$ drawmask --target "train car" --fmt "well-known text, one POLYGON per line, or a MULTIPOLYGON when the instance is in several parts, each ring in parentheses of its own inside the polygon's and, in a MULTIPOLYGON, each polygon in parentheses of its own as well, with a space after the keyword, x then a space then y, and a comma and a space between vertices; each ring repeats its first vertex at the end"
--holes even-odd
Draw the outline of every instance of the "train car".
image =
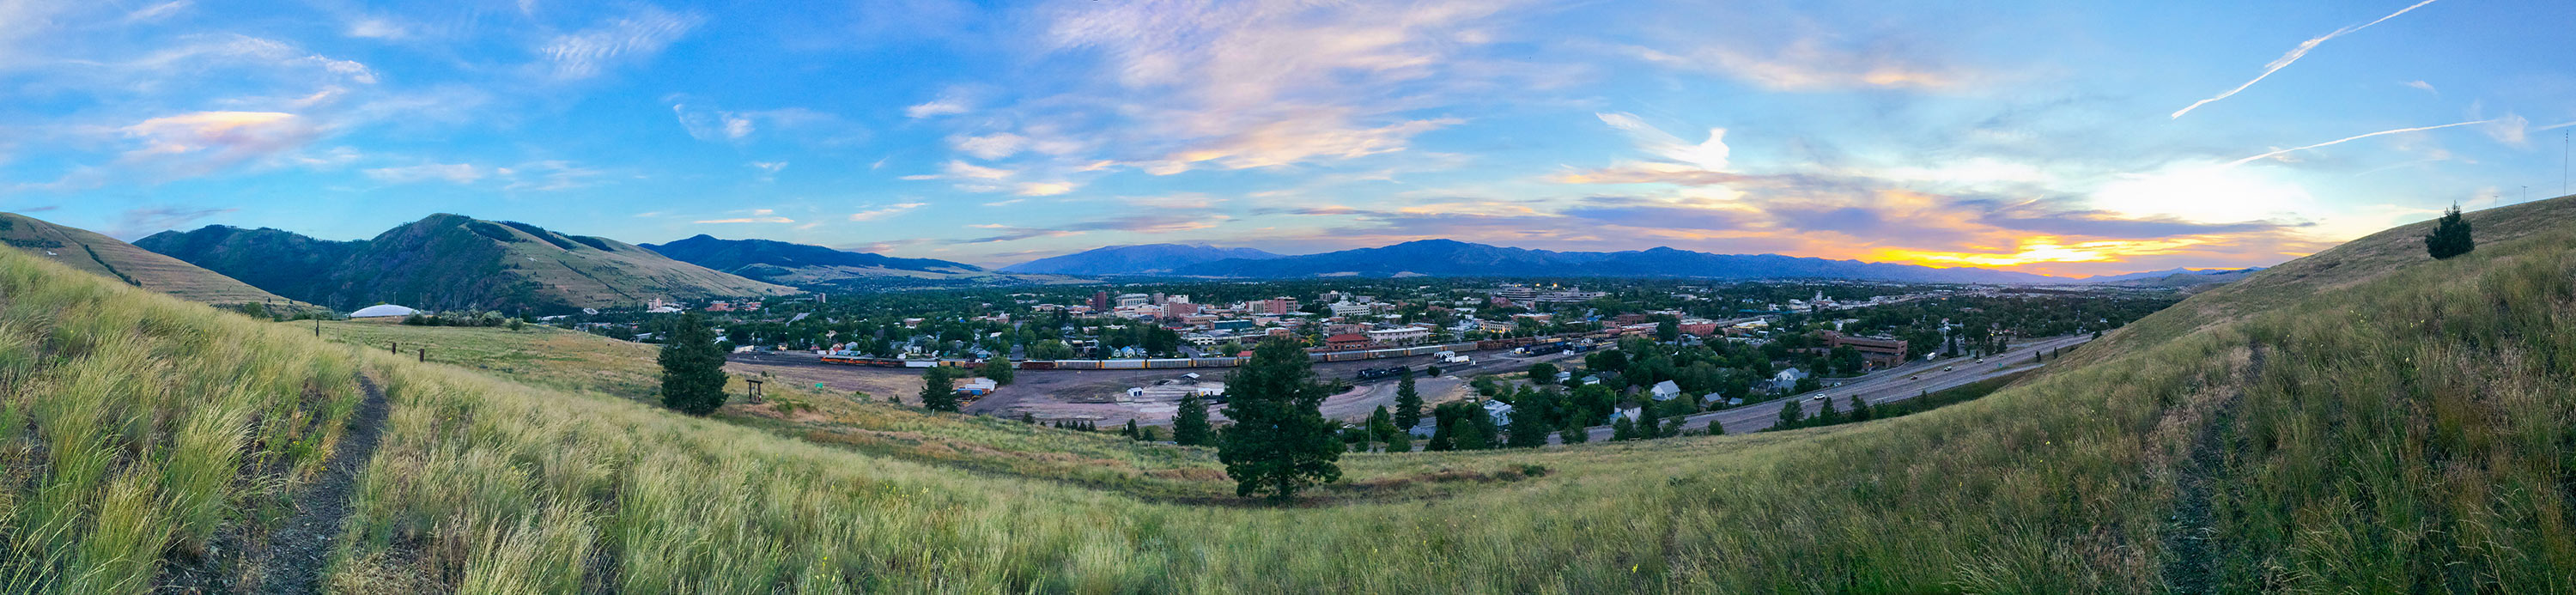
POLYGON ((935 367, 938 363, 934 360, 902 360, 902 366, 906 368, 928 368, 935 367))
POLYGON ((1362 351, 1346 351, 1342 352, 1332 352, 1326 354, 1326 361, 1334 362, 1345 361, 1355 361, 1369 358, 1368 352, 1362 351))
POLYGON ((1150 369, 1161 369, 1184 368, 1191 367, 1192 360, 1188 359, 1148 359, 1145 366, 1150 369))
POLYGON ((1100 360, 1100 369, 1145 369, 1146 360, 1136 359, 1122 359, 1118 360, 1100 360))
POLYGON ((1057 369, 1090 370, 1095 370, 1102 369, 1100 365, 1100 360, 1058 360, 1055 362, 1057 369))
POLYGON ((1216 358, 1195 358, 1191 360, 1192 367, 1233 367, 1238 366, 1241 358, 1231 357, 1220 357, 1216 358))
POLYGON ((1056 361, 1050 360, 1028 360, 1017 363, 1016 369, 1025 370, 1049 370, 1056 369, 1056 361))

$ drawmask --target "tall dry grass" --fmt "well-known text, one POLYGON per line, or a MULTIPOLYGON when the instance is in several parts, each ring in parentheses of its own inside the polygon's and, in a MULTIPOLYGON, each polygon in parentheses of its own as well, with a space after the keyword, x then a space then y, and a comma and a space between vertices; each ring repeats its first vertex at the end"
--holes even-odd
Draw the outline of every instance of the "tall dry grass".
POLYGON ((171 564, 196 564, 219 534, 231 532, 250 542, 266 532, 263 513, 278 508, 285 492, 318 469, 357 400, 351 360, 342 349, 282 338, 261 322, 101 280, 15 251, 0 251, 0 552, 0 593, 133 593, 146 591, 171 564))

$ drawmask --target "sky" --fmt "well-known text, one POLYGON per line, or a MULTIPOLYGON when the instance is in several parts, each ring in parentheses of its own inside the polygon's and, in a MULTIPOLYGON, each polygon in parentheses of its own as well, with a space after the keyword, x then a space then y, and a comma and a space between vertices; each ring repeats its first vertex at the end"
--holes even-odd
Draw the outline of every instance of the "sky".
POLYGON ((477 1, 371 4, 330 0, 0 0, 0 208, 126 238, 213 224, 283 229, 329 239, 358 239, 442 211, 641 243, 711 234, 996 265, 1117 244, 1194 243, 1307 253, 1438 238, 1553 250, 1682 249, 2008 269, 2061 276, 2274 264, 2459 204, 2475 209, 2563 194, 2564 137, 2576 120, 2576 5, 2560 0, 2425 0, 2309 2, 1841 2, 1423 0, 1406 2, 1080 0, 988 3, 917 0, 792 3, 477 1))

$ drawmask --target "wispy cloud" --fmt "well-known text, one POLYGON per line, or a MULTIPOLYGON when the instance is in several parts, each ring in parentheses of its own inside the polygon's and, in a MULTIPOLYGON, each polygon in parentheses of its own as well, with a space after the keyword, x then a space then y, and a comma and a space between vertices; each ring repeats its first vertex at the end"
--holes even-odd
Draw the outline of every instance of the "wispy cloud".
POLYGON ((178 228, 194 222, 218 215, 238 211, 234 208, 193 208, 169 206, 130 209, 122 213, 116 224, 109 228, 107 235, 128 240, 136 239, 149 234, 178 228))
POLYGON ((857 212, 848 216, 848 220, 854 222, 879 220, 912 211, 926 205, 927 203, 913 202, 895 204, 884 207, 857 212))
POLYGON ((1946 67, 1922 63, 1919 58, 1890 47, 1855 49, 1836 48, 1817 38, 1807 36, 1766 52, 1730 46, 1733 41, 1719 42, 1679 54, 1638 46, 1626 46, 1626 52, 1648 62, 1676 68, 1717 72, 1769 89, 1799 92, 1875 88, 1886 89, 1940 89, 1960 86, 1971 78, 1968 74, 1946 67))
POLYGON ((2211 97, 2197 101, 2171 114, 2170 119, 2177 119, 2202 106, 2233 96, 2297 61, 2326 41, 2367 28, 2432 3, 2438 0, 2424 0, 2367 23, 2345 27, 2324 35, 2307 40, 2268 64, 2260 74, 2240 85, 2211 97))
POLYGON ((366 169, 361 172, 370 178, 390 183, 410 183, 434 180, 441 180, 457 184, 469 184, 485 177, 486 172, 470 164, 423 164, 419 165, 366 169))
POLYGON ((935 100, 910 106, 904 110, 907 117, 915 119, 921 119, 947 115, 963 114, 969 111, 970 107, 961 99, 944 96, 935 100))
POLYGON ((609 20, 592 28, 552 37, 537 50, 545 60, 551 74, 560 79, 581 79, 598 75, 606 68, 623 61, 649 57, 658 53, 697 26, 703 19, 697 15, 677 13, 645 4, 624 16, 609 20))
POLYGON ((2250 162, 2282 156, 2290 153, 2340 144, 2345 142, 2386 135, 2491 123, 2494 120, 2477 120, 2448 124, 2387 130, 2357 135, 2310 145, 2281 149, 2239 159, 2228 163, 2229 166, 2241 165, 2250 162))
POLYGON ((2427 82, 2422 80, 2414 80, 2401 83, 2404 86, 2421 90, 2438 95, 2439 91, 2434 86, 2427 82))
POLYGON ((749 223, 772 224, 794 223, 793 219, 782 216, 775 215, 773 209, 754 209, 746 212, 742 211, 736 211, 747 215, 742 217, 693 221, 697 224, 740 224, 749 223))

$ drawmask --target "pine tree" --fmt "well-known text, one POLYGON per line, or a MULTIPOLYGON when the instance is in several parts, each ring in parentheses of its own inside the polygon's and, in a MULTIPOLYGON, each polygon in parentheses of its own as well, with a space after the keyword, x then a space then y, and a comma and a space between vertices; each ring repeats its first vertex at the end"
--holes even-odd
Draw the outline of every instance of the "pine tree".
POLYGON ((1131 439, 1141 439, 1142 434, 1137 421, 1135 419, 1131 419, 1126 422, 1125 427, 1121 430, 1121 434, 1131 439))
POLYGON ((1637 440, 1635 423, 1624 416, 1615 419, 1612 425, 1613 431, 1610 440, 1615 441, 1637 440))
POLYGON ((1184 397, 1174 418, 1173 435, 1175 444, 1186 446, 1207 446, 1215 444, 1210 429, 1206 402, 1192 394, 1184 397))
POLYGON ((1868 403, 1855 394, 1849 397, 1850 409, 1849 418, 1855 422, 1869 421, 1874 415, 1868 403))
POLYGON ((1533 448, 1542 446, 1546 443, 1548 431, 1547 414, 1545 404, 1541 403, 1543 399, 1534 397, 1523 397, 1507 415, 1510 422, 1507 445, 1516 448, 1533 448))
POLYGON ((1499 428, 1487 411, 1473 404, 1463 402, 1458 414, 1459 420, 1452 425, 1463 426, 1456 448, 1460 450, 1480 450, 1493 449, 1499 445, 1499 428))
POLYGON ((1778 423, 1774 426, 1779 429, 1790 429, 1798 427, 1804 413, 1797 400, 1785 400, 1779 416, 1778 423))
POLYGON ((1842 423, 1841 416, 1832 400, 1828 398, 1820 401, 1820 409, 1815 416, 1812 422, 1813 426, 1827 426, 1842 423))
POLYGON ((1266 493, 1272 501, 1292 501, 1298 491, 1313 484, 1336 482, 1341 476, 1336 462, 1342 451, 1333 434, 1334 425, 1318 410, 1327 392, 1315 379, 1306 351, 1284 340, 1269 340, 1256 349, 1253 358, 1230 376, 1228 386, 1230 398, 1226 414, 1237 423, 1220 438, 1219 460, 1226 465, 1228 475, 1236 480, 1238 497, 1266 493))
POLYGON ((1035 424, 1035 419, 1032 413, 1027 412, 1023 412, 1020 417, 1020 421, 1025 424, 1035 424))
POLYGON ((726 400, 723 351, 715 345, 715 333, 702 315, 692 312, 681 317, 657 356, 662 372, 661 386, 664 405, 669 408, 691 415, 707 415, 721 407, 726 400))
POLYGON ((919 396, 927 410, 934 411, 954 412, 960 409, 949 367, 932 367, 923 374, 924 386, 919 396))
POLYGON ((1726 434, 1723 424, 1718 420, 1712 419, 1706 429, 1707 436, 1722 436, 1726 434))
POLYGON ((1410 370, 1403 372, 1398 385, 1393 421, 1398 428, 1408 430, 1419 425, 1421 419, 1423 403, 1415 387, 1415 382, 1410 370))
POLYGON ((2424 243, 2430 255, 2437 259, 2445 259, 2469 253, 2474 249, 2471 226, 2463 217, 2460 207, 2455 203, 2437 223, 2436 229, 2424 237, 2424 243))
POLYGON ((1647 439, 1659 437, 1662 425, 1658 404, 1650 400, 1640 405, 1640 417, 1636 424, 1637 430, 1637 439, 1647 439))

